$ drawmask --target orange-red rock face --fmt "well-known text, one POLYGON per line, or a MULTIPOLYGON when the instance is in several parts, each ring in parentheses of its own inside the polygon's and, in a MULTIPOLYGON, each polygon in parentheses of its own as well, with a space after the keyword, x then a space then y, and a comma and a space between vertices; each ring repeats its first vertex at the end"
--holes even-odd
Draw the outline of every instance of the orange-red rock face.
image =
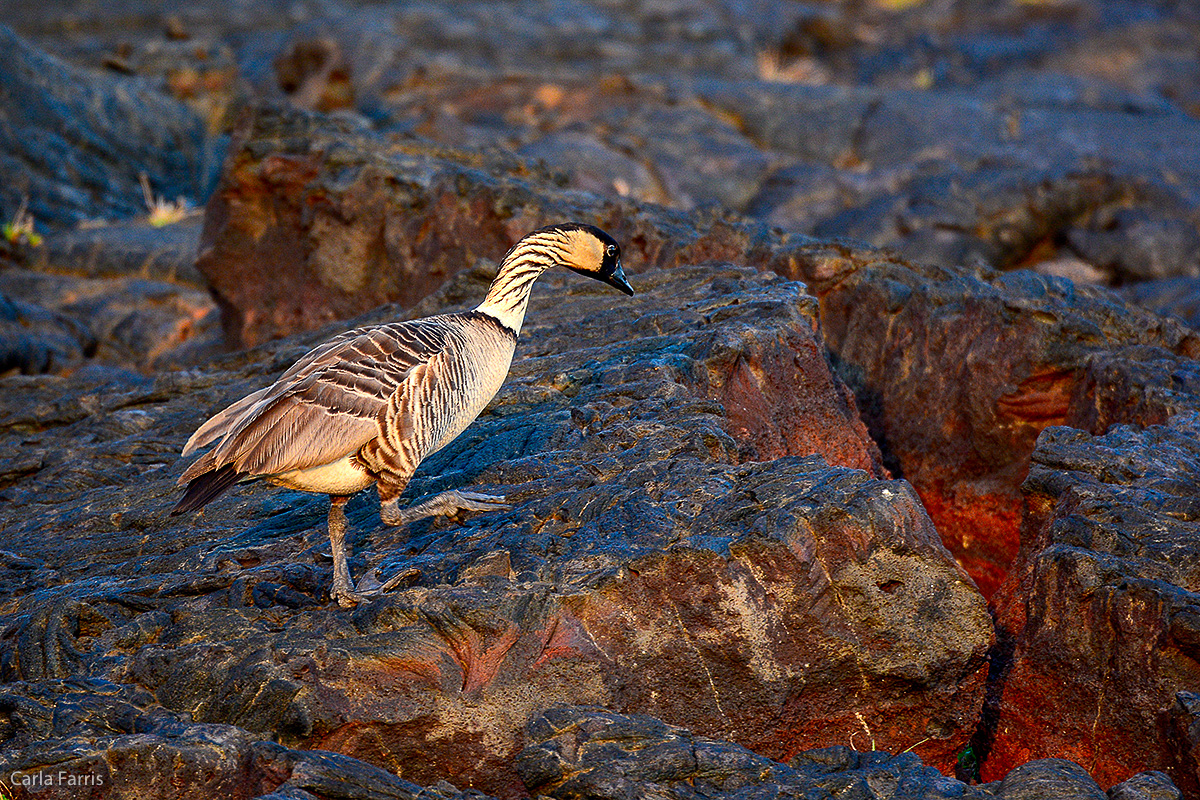
POLYGON ((1196 792, 1197 768, 1189 705, 1179 694, 1200 683, 1194 598, 1200 583, 1195 547, 1200 531, 1195 521, 1195 483, 1180 476, 1200 469, 1196 412, 1181 412, 1165 425, 1142 429, 1121 426, 1102 437, 1060 427, 1040 438, 1031 475, 1025 486, 1026 510, 1025 546, 1012 574, 996 597, 1000 638, 1012 648, 1005 674, 995 683, 989 703, 996 715, 984 774, 996 776, 1029 759, 1056 753, 1082 764, 1105 787, 1146 769, 1168 770, 1184 792, 1196 792))

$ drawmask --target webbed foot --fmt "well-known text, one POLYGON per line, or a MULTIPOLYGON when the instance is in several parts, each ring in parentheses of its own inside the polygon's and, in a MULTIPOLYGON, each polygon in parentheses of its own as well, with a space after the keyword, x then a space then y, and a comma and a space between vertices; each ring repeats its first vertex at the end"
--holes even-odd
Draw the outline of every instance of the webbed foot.
POLYGON ((451 516, 463 511, 499 511, 511 508, 505 497, 469 491, 451 490, 440 494, 416 505, 400 510, 394 500, 381 505, 381 519, 385 524, 395 526, 434 516, 451 516))

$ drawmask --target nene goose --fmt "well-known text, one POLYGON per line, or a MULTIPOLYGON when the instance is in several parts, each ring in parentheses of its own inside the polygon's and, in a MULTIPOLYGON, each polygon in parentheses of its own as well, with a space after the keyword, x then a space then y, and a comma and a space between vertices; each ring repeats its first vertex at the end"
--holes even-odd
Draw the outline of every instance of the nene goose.
POLYGON ((544 227, 525 236, 507 253, 482 303, 475 310, 360 328, 342 334, 310 351, 270 386, 246 396, 206 421, 187 441, 182 456, 217 443, 185 470, 178 482, 188 486, 172 515, 201 508, 238 481, 259 476, 286 487, 331 495, 328 525, 334 569, 331 597, 344 607, 356 605, 368 591, 351 584, 345 551, 346 519, 343 507, 350 495, 376 483, 384 523, 397 526, 438 514, 507 508, 503 497, 453 490, 402 510, 397 501, 421 461, 448 444, 472 422, 498 391, 508 372, 534 280, 545 270, 558 264, 633 295, 621 267, 619 246, 608 234, 593 226, 570 223, 544 227))

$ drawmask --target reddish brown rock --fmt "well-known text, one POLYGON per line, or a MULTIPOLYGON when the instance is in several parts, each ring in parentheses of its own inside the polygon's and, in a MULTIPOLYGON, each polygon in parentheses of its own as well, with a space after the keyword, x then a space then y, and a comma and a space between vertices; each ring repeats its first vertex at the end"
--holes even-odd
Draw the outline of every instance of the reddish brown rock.
MULTIPOLYGON (((213 279, 230 343, 249 343, 367 308, 383 300, 413 304, 441 279, 481 257, 496 260, 519 235, 518 224, 533 227, 567 215, 603 224, 622 242, 630 270, 726 259, 806 280, 821 298, 827 341, 893 471, 912 481, 949 547, 989 596, 999 586, 1019 548, 1020 486, 1037 433, 1051 424, 1073 424, 1100 431, 1105 392, 1120 391, 1118 381, 1096 383, 1087 360, 1108 346, 1149 345, 1180 353, 1200 349, 1183 327, 1146 315, 1129 314, 1097 290, 1075 289, 1066 281, 1017 273, 966 273, 879 259, 789 236, 730 217, 696 215, 688 220, 623 201, 527 188, 517 162, 477 161, 470 180, 463 177, 463 156, 445 160, 420 147, 386 145, 367 133, 338 130, 333 123, 290 113, 257 116, 212 206, 202 266, 213 279), (299 154, 292 142, 312 143, 299 154)), ((744 361, 730 385, 730 425, 756 424, 764 435, 744 455, 781 453, 781 438, 800 424, 822 425, 805 411, 803 396, 783 400, 788 379, 776 386, 743 384, 759 366, 744 361), (774 421, 765 419, 763 391, 772 393, 774 421)), ((1114 412, 1123 420, 1159 420, 1128 407, 1114 412)))
MULTIPOLYGON (((92 341, 88 357, 106 365, 148 371, 165 363, 186 360, 188 351, 210 353, 219 351, 219 326, 215 307, 207 293, 197 289, 166 282, 130 278, 96 279, 15 269, 0 272, 0 292, 12 298, 29 300, 36 298, 48 308, 73 320, 77 327, 87 331, 92 341)), ((82 366, 76 362, 50 365, 53 371, 82 366)))
POLYGON ((448 151, 425 143, 386 140, 348 122, 291 111, 265 110, 248 118, 208 208, 197 267, 207 276, 221 310, 228 347, 243 347, 365 312, 387 301, 412 307, 452 275, 482 259, 497 261, 521 235, 539 226, 568 219, 596 223, 622 241, 625 264, 632 271, 715 260, 764 266, 774 263, 780 243, 808 238, 782 236, 761 225, 719 215, 693 217, 628 202, 554 188, 548 177, 511 156, 448 151))
POLYGON ((1101 432, 1114 421, 1159 422, 1170 407, 1170 381, 1126 380, 1129 370, 1144 370, 1110 349, 1118 347, 1159 347, 1165 356, 1200 353, 1200 338, 1178 323, 1118 306, 1107 293, 1028 273, 961 272, 881 260, 847 272, 844 255, 799 249, 791 269, 814 285, 821 299, 825 338, 842 375, 855 390, 860 406, 891 470, 913 483, 948 546, 989 597, 999 587, 1020 547, 1021 491, 1037 435, 1049 425, 1067 424, 1101 432))
POLYGON ((221 309, 228 346, 245 346, 358 314, 389 301, 410 307, 459 270, 482 258, 498 258, 536 220, 516 221, 510 233, 503 215, 491 209, 504 200, 492 183, 457 182, 447 163, 425 154, 410 155, 398 146, 390 148, 367 130, 294 112, 254 114, 241 147, 235 148, 208 209, 198 266, 209 279, 221 309))
MULTIPOLYGON (((1011 654, 994 680, 990 701, 994 723, 986 732, 985 776, 997 777, 1030 758, 1060 755, 1082 764, 1105 787, 1146 769, 1165 770, 1190 797, 1200 790, 1193 742, 1173 731, 1172 717, 1187 718, 1180 691, 1200 684, 1200 602, 1200 528, 1197 524, 1197 483, 1190 477, 1200 473, 1200 416, 1194 411, 1177 413, 1163 426, 1118 426, 1102 437, 1066 428, 1049 428, 1040 438, 1024 488, 1025 515, 1021 558, 996 599, 998 623, 1011 654)), ((1176 361, 1176 388, 1200 385, 1195 362, 1176 361)))

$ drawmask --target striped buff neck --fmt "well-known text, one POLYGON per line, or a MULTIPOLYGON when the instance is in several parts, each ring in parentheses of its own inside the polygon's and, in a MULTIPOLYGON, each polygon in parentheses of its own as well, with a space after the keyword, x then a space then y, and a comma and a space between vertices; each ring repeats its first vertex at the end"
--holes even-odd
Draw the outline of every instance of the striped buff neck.
POLYGON ((553 266, 568 263, 569 242, 560 231, 549 230, 531 235, 522 240, 506 255, 486 296, 476 310, 494 317, 516 334, 520 333, 533 283, 543 272, 553 266))

